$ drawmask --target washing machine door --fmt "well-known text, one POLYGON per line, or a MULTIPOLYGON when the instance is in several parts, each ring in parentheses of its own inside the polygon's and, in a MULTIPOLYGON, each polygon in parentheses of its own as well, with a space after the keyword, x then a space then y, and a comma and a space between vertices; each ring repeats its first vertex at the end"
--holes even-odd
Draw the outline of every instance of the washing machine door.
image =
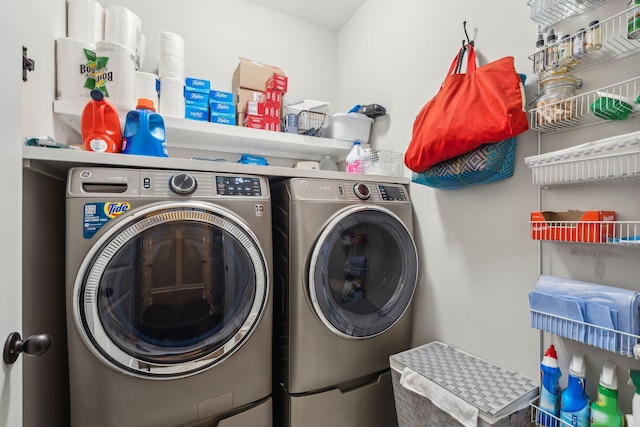
POLYGON ((74 314, 77 326, 88 347, 109 366, 127 374, 156 379, 184 377, 212 367, 236 351, 250 335, 260 319, 267 300, 268 272, 264 254, 254 234, 242 220, 226 210, 206 203, 183 202, 158 204, 127 213, 99 238, 83 262, 76 278, 73 295, 74 314))
POLYGON ((397 216, 383 207, 371 206, 354 206, 339 212, 328 224, 314 246, 309 265, 309 290, 311 302, 318 317, 333 332, 342 337, 353 339, 369 338, 380 334, 392 327, 406 311, 411 301, 417 283, 417 253, 414 241, 409 230, 397 216))

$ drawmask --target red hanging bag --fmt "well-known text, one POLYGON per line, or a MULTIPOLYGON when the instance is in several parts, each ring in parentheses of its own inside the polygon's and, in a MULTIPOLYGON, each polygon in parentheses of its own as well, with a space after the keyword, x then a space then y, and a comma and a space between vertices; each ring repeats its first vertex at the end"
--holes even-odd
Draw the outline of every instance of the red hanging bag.
POLYGON ((414 172, 423 172, 438 163, 469 152, 486 143, 493 143, 514 137, 528 129, 528 122, 524 99, 524 88, 520 77, 514 69, 514 57, 508 56, 477 68, 475 51, 472 44, 468 44, 459 51, 450 68, 446 78, 439 91, 421 110, 415 120, 412 137, 404 157, 405 165, 414 172), (455 72, 459 61, 466 48, 469 53, 466 73, 455 72))

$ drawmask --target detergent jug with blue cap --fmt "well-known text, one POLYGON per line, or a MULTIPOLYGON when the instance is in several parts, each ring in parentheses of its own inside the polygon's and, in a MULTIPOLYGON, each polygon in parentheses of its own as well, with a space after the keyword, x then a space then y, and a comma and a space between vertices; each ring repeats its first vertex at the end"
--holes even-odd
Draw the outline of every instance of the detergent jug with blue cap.
POLYGON ((166 135, 164 121, 161 115, 155 112, 153 101, 146 98, 139 98, 136 109, 128 112, 126 118, 124 129, 124 135, 122 153, 127 154, 142 155, 162 157, 168 157, 168 153, 166 141, 166 135))

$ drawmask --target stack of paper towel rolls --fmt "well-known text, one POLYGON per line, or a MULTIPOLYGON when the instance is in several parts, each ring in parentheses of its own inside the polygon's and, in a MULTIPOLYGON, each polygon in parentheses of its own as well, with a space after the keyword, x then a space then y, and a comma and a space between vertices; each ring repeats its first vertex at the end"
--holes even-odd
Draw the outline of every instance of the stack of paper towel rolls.
POLYGON ((95 0, 68 0, 67 9, 68 37, 56 38, 56 99, 74 102, 87 102, 90 98, 90 92, 94 85, 95 58, 96 42, 103 39, 104 31, 104 8, 95 0))
POLYGON ((159 113, 164 116, 173 117, 184 118, 185 112, 184 83, 186 76, 184 45, 184 41, 182 37, 176 34, 168 32, 161 32, 159 43, 158 75, 160 82, 160 104, 159 113))

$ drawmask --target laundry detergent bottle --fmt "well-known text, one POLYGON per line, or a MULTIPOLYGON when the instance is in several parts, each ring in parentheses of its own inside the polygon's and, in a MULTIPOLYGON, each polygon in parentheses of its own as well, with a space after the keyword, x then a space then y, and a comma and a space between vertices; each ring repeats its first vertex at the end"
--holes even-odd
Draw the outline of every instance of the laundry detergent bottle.
POLYGON ((560 423, 557 419, 560 413, 560 404, 559 381, 561 374, 558 364, 557 354, 553 343, 546 351, 540 366, 541 374, 541 387, 539 408, 540 408, 537 421, 538 425, 549 427, 560 427, 560 423))
POLYGON ((155 112, 153 101, 145 98, 139 98, 136 109, 128 112, 126 118, 124 129, 124 138, 122 150, 124 154, 144 155, 162 157, 168 157, 164 120, 161 115, 155 112))
POLYGON ((117 108, 110 103, 104 98, 104 94, 98 89, 91 90, 91 99, 84 107, 81 117, 81 135, 84 147, 89 151, 113 153, 117 153, 121 151, 122 141, 122 135, 120 122, 117 108))
POLYGON ((591 404, 591 426, 596 427, 624 427, 624 418, 618 404, 618 394, 616 370, 616 365, 609 361, 604 362, 599 383, 597 400, 591 404))
POLYGON ((586 369, 584 359, 584 354, 576 350, 570 364, 567 388, 562 391, 561 400, 560 419, 568 425, 580 427, 589 427, 590 421, 589 412, 590 410, 588 398, 585 391, 585 385, 586 369))
POLYGON ((626 419, 627 427, 640 427, 640 371, 631 369, 629 372, 630 377, 629 384, 633 384, 635 386, 636 390, 632 399, 632 414, 627 414, 626 419))
POLYGON ((354 141, 351 151, 347 155, 345 160, 347 173, 363 173, 363 170, 365 158, 365 154, 361 146, 360 141, 354 141))

